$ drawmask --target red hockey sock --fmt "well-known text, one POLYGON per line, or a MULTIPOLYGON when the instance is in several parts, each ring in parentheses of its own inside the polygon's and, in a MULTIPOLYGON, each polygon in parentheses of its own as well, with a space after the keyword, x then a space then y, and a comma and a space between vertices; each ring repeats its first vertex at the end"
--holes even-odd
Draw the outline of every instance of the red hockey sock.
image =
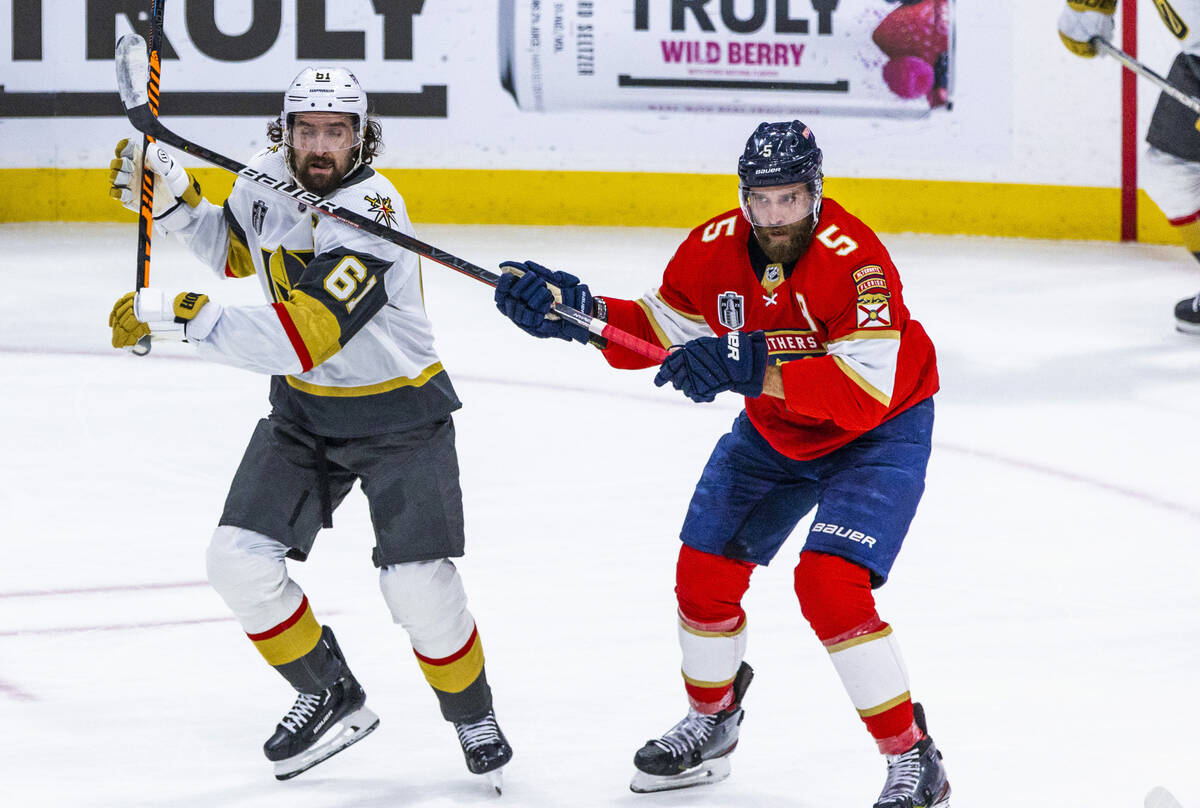
POLYGON ((745 613, 740 604, 755 564, 729 559, 682 545, 677 566, 676 592, 678 605, 685 686, 691 705, 700 712, 712 713, 728 707, 732 700, 732 684, 745 644, 745 613))
POLYGON ((795 570, 795 589, 804 615, 830 654, 852 653, 860 657, 851 665, 834 663, 866 727, 884 754, 896 754, 906 750, 922 736, 914 721, 912 702, 908 692, 907 677, 891 649, 891 627, 878 617, 872 593, 869 570, 835 555, 804 551, 795 570))

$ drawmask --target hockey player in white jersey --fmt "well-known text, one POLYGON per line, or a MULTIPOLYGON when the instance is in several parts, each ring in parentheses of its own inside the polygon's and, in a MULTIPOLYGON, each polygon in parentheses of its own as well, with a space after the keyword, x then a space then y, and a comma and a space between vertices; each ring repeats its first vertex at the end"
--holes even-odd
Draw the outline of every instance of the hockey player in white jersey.
MULTIPOLYGON (((320 527, 331 527, 331 515, 357 479, 370 504, 381 590, 395 622, 405 627, 419 666, 458 736, 470 772, 487 775, 499 790, 499 770, 513 754, 496 721, 481 642, 454 562, 464 549, 462 503, 451 413, 461 405, 436 353, 421 294, 417 256, 239 178, 223 207, 204 200, 197 182, 163 149, 153 145, 143 157, 136 143, 123 141, 111 166, 112 195, 136 210, 141 165, 155 173, 155 224, 180 238, 220 277, 257 276, 267 301, 262 305, 224 306, 195 291, 170 296, 152 287, 122 296, 110 314, 113 347, 130 347, 146 334, 184 337, 206 359, 270 375, 271 414, 255 427, 208 549, 208 577, 259 652, 299 694, 263 748, 279 779, 293 777, 364 737, 379 724, 329 627, 321 624, 300 586, 290 578, 286 560, 306 560, 320 527)), ((391 183, 368 165, 380 146, 380 126, 368 117, 367 97, 350 71, 336 68, 309 68, 299 74, 285 93, 282 114, 267 127, 273 145, 253 157, 250 167, 281 180, 291 179, 316 194, 404 233, 413 233, 403 201, 391 183)))
MULTIPOLYGON (((1185 247, 1200 261, 1200 138, 1196 114, 1165 93, 1161 93, 1146 133, 1147 147, 1142 165, 1142 181, 1148 193, 1175 229, 1185 247)), ((1191 96, 1200 96, 1200 0, 1156 0, 1154 5, 1163 23, 1179 43, 1180 51, 1171 65, 1167 80, 1176 87, 1191 96)), ((1096 50, 1089 40, 1097 37, 1111 41, 1114 33, 1114 16, 1118 0, 1068 0, 1058 20, 1059 37, 1072 53, 1086 58, 1096 56, 1096 50)), ((1177 302, 1175 309, 1176 330, 1184 333, 1200 335, 1200 293, 1177 302)))

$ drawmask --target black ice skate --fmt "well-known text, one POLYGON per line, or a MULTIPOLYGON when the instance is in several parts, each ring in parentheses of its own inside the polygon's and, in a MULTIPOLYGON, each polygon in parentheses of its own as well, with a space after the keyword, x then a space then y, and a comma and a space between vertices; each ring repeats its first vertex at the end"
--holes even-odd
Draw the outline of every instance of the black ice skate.
MULTIPOLYGON (((928 735, 905 752, 898 755, 887 755, 887 777, 882 791, 873 808, 949 808, 950 787, 942 761, 942 755, 928 735)), ((923 732, 927 732, 923 709, 920 704, 914 703, 914 714, 917 724, 923 732)))
POLYGON ((511 760, 513 752, 498 724, 493 710, 489 710, 483 717, 471 721, 453 722, 462 747, 467 767, 474 774, 485 775, 498 794, 502 792, 502 779, 501 768, 511 760))
POLYGON ((648 793, 719 782, 730 775, 729 756, 737 745, 740 724, 745 716, 740 703, 753 677, 753 669, 743 661, 733 681, 733 704, 716 714, 706 715, 690 709, 688 715, 659 739, 649 741, 635 754, 634 763, 637 770, 630 784, 630 789, 636 793, 648 793))
POLYGON ((1175 309, 1176 330, 1183 333, 1192 334, 1200 334, 1200 292, 1195 297, 1187 298, 1178 302, 1175 309))
POLYGON ((274 762, 275 776, 278 780, 290 779, 334 755, 367 735, 379 725, 379 719, 365 704, 365 692, 347 669, 345 673, 331 688, 317 694, 300 694, 291 708, 277 726, 276 731, 264 745, 266 758, 274 762))

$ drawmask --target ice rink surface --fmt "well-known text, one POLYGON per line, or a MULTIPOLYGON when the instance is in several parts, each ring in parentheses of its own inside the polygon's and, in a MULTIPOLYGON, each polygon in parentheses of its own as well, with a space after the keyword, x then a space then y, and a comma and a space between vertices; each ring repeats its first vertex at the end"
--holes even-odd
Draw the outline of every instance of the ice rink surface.
MULTIPOLYGON (((702 464, 741 406, 731 394, 703 406, 651 385, 652 373, 611 370, 591 348, 531 340, 499 316, 484 285, 425 261, 424 288, 441 355, 466 406, 456 414, 469 552, 459 564, 482 635, 499 718, 516 751, 499 798, 465 769, 456 741, 378 591, 365 500, 352 492, 307 564, 292 566, 319 619, 332 625, 382 724, 370 738, 296 779, 277 783, 259 749, 294 695, 264 663, 204 579, 204 550, 253 423, 267 412, 267 379, 194 359, 187 345, 159 345, 142 360, 108 348, 107 312, 134 277, 133 225, 0 225, 0 410, 5 426, 0 477, 0 806, 388 808, 464 805, 869 808, 884 780, 884 767, 795 601, 790 579, 803 531, 756 575, 746 602, 754 679, 731 778, 716 786, 641 797, 627 791, 634 750, 683 716, 672 585, 678 528, 702 464)), ((938 345, 942 383, 926 494, 888 586, 876 593, 881 616, 893 625, 951 777, 956 808, 1137 808, 1150 787, 1164 784, 1189 808, 1200 808, 1200 588, 1200 340, 1173 332, 1172 304, 1200 288, 1200 273, 1182 248, 895 235, 883 237, 903 275, 907 305, 938 345)), ((596 293, 632 297, 655 285, 683 230, 422 226, 419 237, 483 266, 525 257, 580 274, 596 293)), ((166 290, 201 290, 224 302, 260 302, 256 280, 217 283, 177 243, 155 239, 153 281, 166 290)))

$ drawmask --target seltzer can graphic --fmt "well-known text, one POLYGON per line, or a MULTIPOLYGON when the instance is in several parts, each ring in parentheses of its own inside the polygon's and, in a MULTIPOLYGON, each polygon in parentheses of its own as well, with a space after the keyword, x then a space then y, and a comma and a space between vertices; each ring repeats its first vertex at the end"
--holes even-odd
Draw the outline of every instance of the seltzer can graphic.
POLYGON ((619 109, 661 112, 746 113, 789 115, 820 113, 914 118, 952 107, 954 51, 953 0, 920 0, 903 3, 886 0, 499 0, 499 79, 522 110, 544 112, 587 109, 619 109))

